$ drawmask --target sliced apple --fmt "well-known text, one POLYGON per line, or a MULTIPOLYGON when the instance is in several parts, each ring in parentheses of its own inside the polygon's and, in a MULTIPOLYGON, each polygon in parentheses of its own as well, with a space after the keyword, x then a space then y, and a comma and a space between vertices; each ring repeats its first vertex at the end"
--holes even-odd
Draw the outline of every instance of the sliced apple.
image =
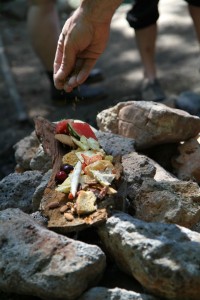
POLYGON ((71 137, 71 136, 64 134, 55 134, 55 139, 66 145, 71 146, 69 147, 74 147, 75 145, 71 137))

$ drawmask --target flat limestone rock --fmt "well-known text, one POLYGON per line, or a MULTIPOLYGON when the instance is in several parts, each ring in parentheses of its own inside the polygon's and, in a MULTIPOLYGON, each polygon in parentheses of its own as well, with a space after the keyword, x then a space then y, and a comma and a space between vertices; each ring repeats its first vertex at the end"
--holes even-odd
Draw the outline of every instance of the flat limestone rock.
POLYGON ((196 136, 200 131, 200 118, 178 109, 171 108, 161 103, 157 103, 150 101, 129 101, 125 102, 120 102, 113 107, 100 112, 97 116, 97 124, 100 130, 121 135, 135 140, 135 150, 141 150, 146 149, 156 145, 181 142, 196 136))

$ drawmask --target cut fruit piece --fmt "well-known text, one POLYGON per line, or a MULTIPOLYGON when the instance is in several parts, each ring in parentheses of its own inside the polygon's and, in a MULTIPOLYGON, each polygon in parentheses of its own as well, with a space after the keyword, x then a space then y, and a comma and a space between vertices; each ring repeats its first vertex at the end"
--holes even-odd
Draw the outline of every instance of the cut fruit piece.
POLYGON ((74 147, 75 145, 73 141, 71 136, 64 134, 55 134, 55 139, 56 139, 62 143, 71 147, 74 147))
POLYGON ((67 177, 63 183, 57 186, 55 190, 61 192, 65 193, 69 193, 71 188, 71 181, 70 177, 67 177))
POLYGON ((67 119, 59 121, 56 125, 56 130, 55 128, 56 134, 69 134, 69 132, 67 124, 70 122, 72 122, 72 120, 70 119, 67 119))
POLYGON ((96 140, 97 140, 97 138, 95 134, 88 123, 76 122, 69 122, 67 126, 68 126, 69 132, 72 136, 80 140, 81 136, 85 136, 87 138, 92 138, 96 140))

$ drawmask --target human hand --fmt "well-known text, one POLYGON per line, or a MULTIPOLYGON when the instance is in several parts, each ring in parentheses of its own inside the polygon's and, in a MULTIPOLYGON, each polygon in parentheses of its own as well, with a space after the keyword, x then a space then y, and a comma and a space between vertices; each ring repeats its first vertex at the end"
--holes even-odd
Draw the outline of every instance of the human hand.
POLYGON ((110 26, 110 21, 102 22, 91 19, 85 14, 81 8, 78 8, 66 22, 63 27, 58 43, 54 64, 54 84, 57 89, 63 89, 67 92, 71 92, 76 87, 84 82, 87 78, 91 70, 94 66, 97 60, 104 50, 109 36, 110 26))

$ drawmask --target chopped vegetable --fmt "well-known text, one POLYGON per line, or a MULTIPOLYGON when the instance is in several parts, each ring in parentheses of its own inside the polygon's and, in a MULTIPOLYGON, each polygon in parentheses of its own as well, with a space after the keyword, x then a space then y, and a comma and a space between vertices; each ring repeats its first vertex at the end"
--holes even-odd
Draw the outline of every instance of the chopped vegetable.
POLYGON ((101 156, 101 153, 92 151, 93 150, 88 150, 86 151, 78 151, 75 153, 79 160, 83 163, 84 161, 84 159, 82 155, 83 154, 89 157, 91 157, 95 155, 100 154, 101 156))
POLYGON ((108 173, 108 172, 112 173, 112 171, 114 168, 113 164, 110 161, 106 160, 98 160, 100 161, 96 161, 92 163, 85 167, 85 173, 90 176, 93 176, 92 171, 91 173, 92 170, 105 171, 108 173))
POLYGON ((109 174, 111 173, 107 174, 96 170, 91 170, 92 173, 94 177, 101 185, 105 186, 109 186, 114 179, 115 179, 115 175, 113 174, 109 174))
POLYGON ((65 193, 69 193, 71 188, 71 181, 70 176, 68 176, 63 183, 57 186, 55 190, 61 192, 65 193))
POLYGON ((82 165, 80 161, 78 161, 74 168, 74 170, 71 177, 71 187, 70 191, 73 196, 75 197, 77 192, 79 182, 82 169, 82 165))
POLYGON ((93 138, 88 138, 87 140, 88 146, 89 144, 90 149, 96 150, 100 150, 100 146, 98 141, 93 138))
POLYGON ((89 150, 89 146, 90 145, 83 143, 75 138, 73 137, 71 137, 73 142, 79 147, 83 150, 89 150))
POLYGON ((102 160, 102 155, 98 154, 91 157, 88 156, 84 154, 82 154, 83 160, 84 158, 84 162, 87 166, 88 165, 96 161, 102 160))

